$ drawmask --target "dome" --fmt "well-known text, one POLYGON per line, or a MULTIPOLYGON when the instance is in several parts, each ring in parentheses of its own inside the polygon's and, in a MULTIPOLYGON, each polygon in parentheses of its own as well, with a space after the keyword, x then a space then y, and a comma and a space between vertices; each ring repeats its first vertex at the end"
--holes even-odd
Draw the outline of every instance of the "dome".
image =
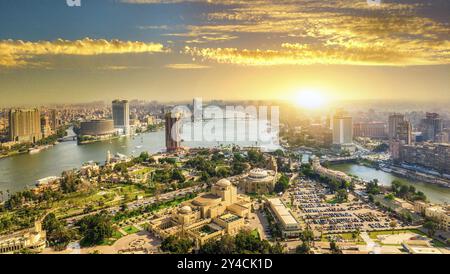
POLYGON ((227 187, 232 185, 230 181, 226 179, 222 179, 220 180, 215 184, 218 186, 223 187, 227 187))
POLYGON ((192 210, 190 206, 184 206, 180 208, 179 212, 183 214, 188 214, 192 212, 192 210))
POLYGON ((264 178, 268 176, 268 172, 267 171, 262 169, 256 168, 257 169, 252 169, 249 174, 250 177, 253 178, 264 178))

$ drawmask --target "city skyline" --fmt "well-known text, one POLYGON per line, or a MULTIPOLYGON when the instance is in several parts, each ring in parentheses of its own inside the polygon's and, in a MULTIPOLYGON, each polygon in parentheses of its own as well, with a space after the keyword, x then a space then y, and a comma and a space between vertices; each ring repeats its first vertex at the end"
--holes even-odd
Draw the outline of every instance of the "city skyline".
POLYGON ((242 0, 238 1, 141 1, 122 0, 118 1, 82 1, 81 7, 68 7, 64 1, 41 1, 37 4, 26 1, 1 1, 0 6, 0 81, 3 106, 25 104, 76 103, 125 97, 163 101, 189 100, 193 97, 202 97, 206 100, 220 99, 227 100, 259 99, 264 100, 296 100, 300 92, 320 93, 330 101, 343 100, 374 100, 449 101, 448 73, 450 68, 449 20, 445 13, 449 6, 447 1, 418 1, 412 0, 382 1, 381 6, 369 6, 365 0, 345 1, 316 1, 296 0, 277 2, 267 0, 255 1, 242 0), (27 16, 24 22, 19 15, 27 16))

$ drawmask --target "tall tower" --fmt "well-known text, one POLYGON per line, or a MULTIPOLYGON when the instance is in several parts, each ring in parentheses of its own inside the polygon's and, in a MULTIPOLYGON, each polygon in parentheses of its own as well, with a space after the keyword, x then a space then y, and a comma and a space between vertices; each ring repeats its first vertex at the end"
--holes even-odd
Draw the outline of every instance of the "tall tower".
POLYGON ((353 121, 352 117, 348 116, 341 115, 337 115, 333 117, 333 122, 332 120, 333 128, 332 130, 333 134, 333 144, 336 145, 349 144, 353 143, 353 121))
POLYGON ((11 109, 9 113, 9 136, 11 141, 22 142, 29 142, 34 143, 38 141, 42 138, 41 127, 40 111, 37 109, 11 109))
POLYGON ((401 121, 397 126, 396 134, 396 138, 402 142, 403 144, 410 145, 412 142, 412 127, 410 122, 406 121, 401 121))
POLYGON ((404 115, 395 113, 391 115, 390 115, 388 119, 388 135, 389 139, 396 139, 397 137, 397 129, 399 124, 404 122, 405 120, 405 119, 404 115))
POLYGON ((112 103, 112 114, 114 122, 114 128, 121 130, 123 134, 128 135, 130 132, 130 119, 129 102, 126 100, 114 100, 112 103))
POLYGON ((169 152, 175 151, 179 149, 180 147, 181 140, 180 135, 180 122, 181 116, 177 113, 176 113, 169 112, 165 114, 165 132, 166 150, 169 152))
POLYGON ((198 121, 203 119, 202 99, 203 98, 194 98, 193 101, 192 121, 198 121))
POLYGON ((438 113, 426 113, 426 118, 422 119, 421 126, 422 132, 425 140, 428 141, 436 141, 436 135, 442 132, 443 130, 443 122, 438 113))

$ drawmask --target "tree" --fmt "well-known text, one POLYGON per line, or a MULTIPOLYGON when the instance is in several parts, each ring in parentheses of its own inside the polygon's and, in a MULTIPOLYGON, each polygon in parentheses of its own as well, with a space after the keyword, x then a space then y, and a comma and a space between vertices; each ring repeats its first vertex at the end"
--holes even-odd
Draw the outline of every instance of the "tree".
POLYGON ((171 175, 172 180, 176 180, 181 183, 185 182, 186 178, 185 177, 180 169, 173 169, 172 172, 172 177, 171 175))
POLYGON ((370 194, 376 195, 380 193, 380 189, 378 183, 378 179, 374 179, 367 183, 366 187, 366 191, 369 195, 370 194))
POLYGON ((434 221, 430 220, 424 223, 423 227, 427 229, 427 232, 428 236, 433 237, 436 231, 438 226, 437 225, 434 221))
POLYGON ((298 254, 309 254, 310 252, 310 247, 308 242, 303 241, 301 245, 297 246, 295 251, 297 255, 298 254))
POLYGON ((261 240, 258 235, 249 230, 241 230, 238 234, 233 237, 227 235, 218 240, 212 240, 206 243, 200 248, 199 252, 203 254, 283 254, 283 246, 279 243, 272 245, 266 240, 261 240))
POLYGON ((277 183, 276 183, 274 187, 274 191, 278 193, 280 192, 284 192, 289 186, 289 178, 284 174, 282 174, 282 175, 279 179, 277 183))
POLYGON ((51 213, 45 217, 43 221, 42 226, 46 233, 47 240, 50 246, 54 247, 57 250, 61 250, 65 249, 70 242, 75 236, 74 232, 66 227, 66 223, 56 218, 55 214, 51 213))
POLYGON ((172 235, 162 241, 161 246, 161 250, 172 253, 179 254, 185 254, 189 253, 189 250, 194 246, 194 242, 191 239, 187 238, 182 238, 172 235))
POLYGON ((97 214, 86 216, 76 223, 78 224, 80 233, 83 237, 80 243, 83 246, 91 246, 99 244, 103 242, 107 238, 111 237, 113 232, 111 217, 105 212, 107 211, 103 211, 97 214))
POLYGON ((334 240, 333 239, 330 243, 330 249, 332 253, 336 254, 340 253, 340 249, 339 248, 334 240))
POLYGON ((335 199, 340 203, 345 202, 348 200, 348 195, 347 190, 343 189, 340 189, 336 191, 335 199))

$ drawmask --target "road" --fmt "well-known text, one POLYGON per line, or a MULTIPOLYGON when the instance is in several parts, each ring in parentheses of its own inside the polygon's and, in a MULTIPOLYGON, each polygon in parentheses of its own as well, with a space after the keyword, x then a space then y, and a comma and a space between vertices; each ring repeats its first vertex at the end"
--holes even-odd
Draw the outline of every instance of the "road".
MULTIPOLYGON (((159 201, 165 201, 174 199, 174 198, 187 195, 187 194, 203 190, 207 188, 207 184, 202 184, 204 185, 200 185, 182 189, 166 193, 160 195, 159 201)), ((111 207, 94 211, 88 213, 82 214, 72 217, 66 218, 67 224, 72 224, 84 217, 91 215, 96 214, 104 210, 111 214, 114 214, 120 210, 120 206, 113 206, 111 207)), ((126 204, 128 209, 135 209, 140 207, 149 205, 153 204, 158 201, 156 197, 155 196, 144 198, 140 200, 130 202, 126 204)))

